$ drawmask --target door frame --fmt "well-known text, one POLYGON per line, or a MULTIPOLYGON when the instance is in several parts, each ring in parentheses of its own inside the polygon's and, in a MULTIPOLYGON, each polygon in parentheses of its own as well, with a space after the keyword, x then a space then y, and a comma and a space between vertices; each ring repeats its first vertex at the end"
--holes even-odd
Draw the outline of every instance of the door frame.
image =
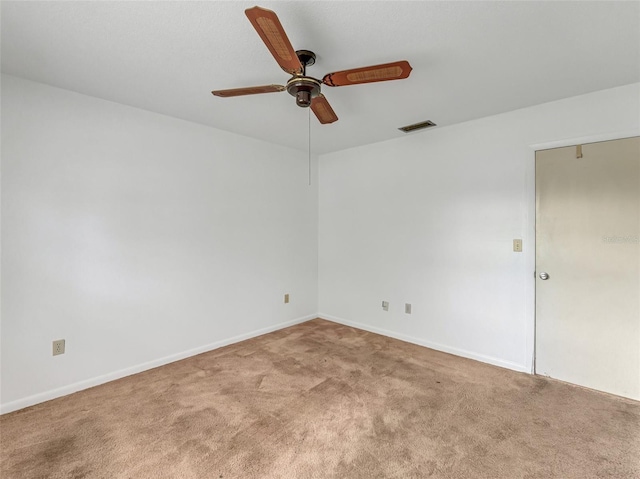
POLYGON ((525 371, 535 375, 535 359, 536 319, 535 315, 536 299, 535 291, 536 287, 535 273, 536 265, 536 246, 535 242, 536 234, 536 199, 535 166, 536 151, 621 139, 640 136, 640 128, 610 132, 543 142, 529 145, 526 153, 527 159, 525 168, 524 235, 525 266, 526 276, 525 296, 526 300, 525 312, 526 316, 526 328, 525 371))

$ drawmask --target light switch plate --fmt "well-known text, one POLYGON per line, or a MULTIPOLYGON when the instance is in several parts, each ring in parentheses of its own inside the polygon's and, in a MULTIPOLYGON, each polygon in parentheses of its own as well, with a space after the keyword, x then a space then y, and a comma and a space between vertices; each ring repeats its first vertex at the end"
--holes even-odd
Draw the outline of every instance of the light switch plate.
POLYGON ((522 252, 522 239, 514 239, 513 242, 513 251, 516 252, 522 252))
POLYGON ((382 308, 384 311, 388 311, 389 307, 389 302, 386 301, 382 301, 382 308))

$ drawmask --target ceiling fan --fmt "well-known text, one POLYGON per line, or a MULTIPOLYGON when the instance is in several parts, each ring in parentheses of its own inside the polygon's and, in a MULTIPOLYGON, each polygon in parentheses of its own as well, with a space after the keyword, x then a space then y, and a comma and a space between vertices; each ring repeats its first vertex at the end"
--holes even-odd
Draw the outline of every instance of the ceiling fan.
POLYGON ((320 122, 326 124, 335 122, 338 118, 325 97, 321 92, 322 85, 333 87, 392 80, 404 79, 408 77, 412 69, 407 60, 329 73, 320 80, 306 75, 306 68, 315 63, 316 55, 310 50, 294 50, 275 12, 257 6, 245 10, 245 14, 281 68, 292 76, 285 86, 272 84, 268 85, 212 91, 213 96, 228 97, 286 91, 296 98, 297 105, 301 107, 310 107, 320 122))

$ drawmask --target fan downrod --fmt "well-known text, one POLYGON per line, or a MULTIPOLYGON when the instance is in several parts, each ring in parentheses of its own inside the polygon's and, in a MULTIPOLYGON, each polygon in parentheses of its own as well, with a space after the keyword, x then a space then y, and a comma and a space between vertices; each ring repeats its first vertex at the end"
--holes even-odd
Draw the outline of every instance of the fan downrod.
POLYGON ((300 62, 303 66, 303 75, 306 75, 306 67, 311 66, 315 64, 316 56, 314 52, 307 50, 296 50, 296 54, 300 62))

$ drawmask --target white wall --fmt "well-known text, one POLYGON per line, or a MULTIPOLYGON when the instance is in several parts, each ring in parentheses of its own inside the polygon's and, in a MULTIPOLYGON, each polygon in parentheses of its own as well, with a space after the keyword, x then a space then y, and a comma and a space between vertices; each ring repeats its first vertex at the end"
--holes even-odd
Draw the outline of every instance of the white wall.
POLYGON ((0 410, 6 412, 314 316, 317 310, 324 317, 514 369, 530 371, 533 343, 534 193, 533 156, 536 145, 550 146, 640 133, 640 84, 617 88, 323 156, 320 162, 320 189, 307 187, 307 162, 303 153, 152 113, 2 75, 2 288, 0 410), (51 340, 66 338, 67 354, 51 357, 51 340), (512 238, 524 238, 524 254, 511 252, 512 238), (413 303, 413 315, 404 315, 404 302, 413 303), (389 313, 380 309, 382 299, 392 302, 389 313), (283 293, 291 293, 292 304, 282 304, 283 293))
POLYGON ((317 309, 317 187, 307 185, 307 157, 304 153, 141 110, 2 75, 2 245, 1 400, 3 413, 313 316, 317 309), (52 357, 51 341, 66 338, 66 355, 52 357), (291 293, 291 304, 283 305, 283 293, 291 293))
POLYGON ((516 370, 532 371, 534 323, 534 223, 535 219, 534 152, 537 144, 566 144, 640 134, 640 84, 634 84, 447 127, 416 133, 398 139, 321 156, 320 160, 319 223, 319 302, 320 316, 516 370), (512 239, 524 238, 524 253, 512 253, 512 239), (413 314, 404 315, 404 302, 412 303, 413 314), (381 300, 390 301, 390 312, 381 311, 381 300))

